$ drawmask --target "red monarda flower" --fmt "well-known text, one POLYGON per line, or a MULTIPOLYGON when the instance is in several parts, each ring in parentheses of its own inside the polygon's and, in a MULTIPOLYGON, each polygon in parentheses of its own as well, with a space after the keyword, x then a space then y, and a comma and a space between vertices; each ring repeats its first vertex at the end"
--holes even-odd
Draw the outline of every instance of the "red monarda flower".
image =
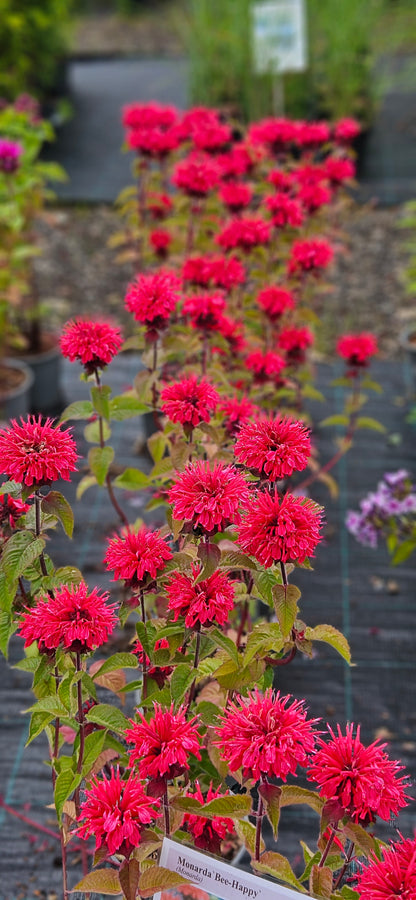
POLYGON ((236 396, 221 400, 220 409, 224 416, 224 422, 228 435, 234 435, 238 433, 240 427, 243 423, 247 422, 250 417, 259 413, 259 408, 254 404, 245 396, 239 398, 236 396))
POLYGON ((198 717, 186 720, 186 708, 182 705, 175 714, 173 705, 168 709, 164 709, 158 704, 154 702, 154 712, 147 722, 144 715, 138 711, 139 721, 130 720, 131 728, 126 730, 125 734, 126 740, 134 745, 133 749, 130 753, 129 766, 137 766, 141 778, 168 780, 182 775, 189 767, 189 756, 192 755, 201 760, 200 747, 201 740, 198 730, 198 717))
POLYGON ((343 118, 336 123, 334 129, 334 138, 337 143, 342 145, 349 144, 358 137, 361 131, 361 126, 358 121, 352 118, 343 118))
POLYGON ((126 141, 128 148, 141 154, 146 157, 157 159, 162 159, 178 147, 180 142, 180 135, 175 127, 165 130, 159 127, 153 127, 151 128, 145 128, 135 129, 127 133, 126 141))
POLYGON ((20 423, 13 419, 9 427, 0 431, 0 470, 10 478, 27 486, 35 486, 46 485, 60 478, 69 481, 71 472, 75 471, 78 457, 74 440, 69 430, 62 430, 62 426, 54 424, 52 419, 48 418, 42 423, 40 414, 37 418, 31 415, 25 420, 21 418, 20 423))
POLYGON ((16 521, 30 509, 30 505, 17 498, 12 497, 4 494, 0 496, 0 529, 7 525, 13 529, 16 523, 16 521))
POLYGON ((172 179, 173 183, 191 197, 199 198, 203 198, 217 186, 220 176, 220 171, 218 166, 215 161, 211 157, 202 155, 191 154, 189 157, 176 165, 174 171, 172 179))
POLYGON ((272 223, 275 228, 282 228, 289 226, 293 228, 297 228, 301 227, 304 221, 304 214, 301 206, 297 199, 293 199, 287 193, 279 192, 274 195, 265 197, 265 204, 269 210, 272 216, 272 223))
POLYGON ((192 327, 198 329, 205 331, 214 331, 218 330, 220 319, 226 307, 226 302, 222 294, 218 292, 211 294, 201 294, 189 297, 184 302, 182 311, 184 315, 190 317, 192 327))
POLYGON ((369 358, 378 352, 377 340, 373 334, 364 332, 359 334, 351 334, 342 336, 337 343, 337 353, 351 366, 355 368, 364 367, 368 364, 369 358))
POLYGON ((319 165, 307 163, 299 166, 292 172, 292 176, 295 182, 302 186, 309 185, 317 185, 325 179, 325 170, 322 164, 319 165))
POLYGON ((122 121, 123 127, 136 129, 141 128, 143 129, 156 127, 165 128, 171 127, 178 120, 178 112, 176 108, 172 106, 162 105, 153 101, 150 103, 135 103, 127 105, 123 108, 122 121))
POLYGON ((307 720, 307 713, 301 701, 294 700, 290 703, 290 695, 282 697, 270 689, 262 695, 257 689, 246 698, 240 696, 236 702, 229 703, 225 716, 220 717, 222 724, 214 730, 217 738, 215 742, 220 749, 221 757, 227 761, 231 772, 242 769, 243 777, 255 780, 277 777, 286 782, 288 774, 294 774, 298 766, 306 766, 315 745, 315 737, 313 726, 317 720, 307 720))
POLYGON ((251 251, 255 246, 263 245, 269 242, 271 234, 271 225, 260 217, 246 217, 244 218, 235 218, 224 227, 215 238, 216 242, 227 251, 238 248, 247 253, 251 251))
POLYGON ((324 165, 325 175, 333 187, 337 187, 344 181, 354 178, 356 173, 356 168, 354 162, 348 158, 334 156, 330 156, 326 158, 324 165))
POLYGON ((107 322, 81 319, 70 320, 63 326, 63 330, 60 340, 60 345, 63 356, 67 358, 72 362, 79 360, 89 374, 109 364, 122 346, 123 339, 119 329, 107 322))
POLYGON ((220 197, 223 203, 231 213, 235 213, 239 212, 250 204, 252 197, 252 192, 249 186, 243 183, 230 182, 222 185, 220 189, 220 197))
POLYGON ((239 508, 247 503, 249 494, 245 477, 232 466, 226 465, 221 461, 214 462, 211 468, 209 461, 198 460, 194 463, 188 464, 186 468, 176 479, 169 493, 169 502, 173 503, 173 518, 179 520, 185 520, 192 523, 194 528, 200 527, 206 532, 221 531, 229 525, 240 521, 239 508))
POLYGON ((255 351, 246 357, 246 366, 254 373, 255 379, 258 383, 263 383, 270 380, 275 380, 279 378, 280 374, 286 366, 286 360, 278 354, 271 351, 264 353, 260 351, 255 351))
POLYGON ((246 276, 245 270, 241 262, 235 256, 227 257, 222 255, 212 256, 189 257, 185 262, 182 271, 183 281, 203 287, 208 287, 210 286, 222 288, 228 291, 236 285, 244 283, 246 276))
POLYGON ((212 154, 222 152, 230 142, 232 138, 232 133, 230 127, 217 122, 205 122, 205 124, 201 124, 192 131, 192 140, 196 150, 212 154))
POLYGON ((173 239, 172 235, 166 228, 159 228, 151 230, 149 237, 150 244, 156 255, 162 259, 167 257, 170 245, 173 239))
POLYGON ((296 143, 301 147, 307 149, 314 149, 318 148, 329 141, 331 136, 330 129, 326 122, 299 122, 297 124, 296 143))
POLYGON ((173 208, 173 203, 169 195, 163 193, 149 192, 146 198, 146 206, 153 219, 161 220, 167 217, 173 208))
POLYGON ((221 168, 221 177, 223 180, 236 179, 248 174, 253 170, 264 154, 259 148, 248 145, 242 142, 233 145, 229 152, 216 158, 221 168))
POLYGON ((251 503, 239 527, 239 544, 244 551, 252 555, 267 569, 278 561, 285 562, 289 561, 303 563, 307 557, 314 555, 316 547, 321 540, 322 509, 310 499, 288 493, 281 498, 276 490, 275 494, 259 493, 251 503))
POLYGON ((154 579, 159 571, 165 567, 166 562, 172 558, 172 552, 165 540, 160 535, 160 531, 149 530, 145 525, 136 533, 123 529, 120 535, 110 539, 104 560, 108 570, 114 570, 114 580, 123 580, 132 587, 137 587, 144 584, 149 578, 154 579))
POLYGON ((304 363, 306 356, 306 350, 314 343, 314 334, 305 326, 301 327, 287 327, 281 330, 278 336, 278 344, 280 348, 286 351, 288 363, 304 363))
POLYGON ((400 808, 407 805, 404 787, 408 786, 405 776, 398 777, 398 773, 405 768, 398 761, 390 760, 384 750, 387 744, 380 744, 379 739, 366 747, 360 740, 360 729, 358 725, 355 737, 353 724, 347 724, 344 736, 339 725, 337 735, 327 726, 331 739, 327 742, 320 738, 318 748, 308 772, 308 778, 318 784, 321 798, 339 803, 339 819, 346 815, 357 822, 361 820, 365 825, 374 821, 376 815, 386 821, 393 815, 397 815, 400 808))
MULTIPOLYGON (((198 814, 194 814, 186 813, 180 827, 188 832, 192 836, 194 844, 198 849, 205 850, 217 854, 221 854, 221 842, 227 837, 232 837, 235 832, 235 829, 233 820, 225 817, 216 816, 212 818, 208 818, 198 814)), ((201 813, 204 805, 219 797, 228 796, 228 791, 222 794, 220 789, 214 790, 211 783, 204 799, 199 783, 195 785, 195 792, 187 791, 186 796, 198 801, 201 805, 201 813)))
POLYGON ((190 629, 201 626, 209 627, 214 624, 222 626, 227 623, 229 614, 234 604, 234 583, 223 573, 217 570, 208 578, 198 582, 199 567, 195 564, 192 568, 192 577, 180 572, 174 572, 171 576, 167 586, 168 602, 168 609, 174 612, 174 621, 177 621, 180 616, 185 618, 185 626, 190 629))
POLYGON ((316 274, 327 267, 332 261, 334 254, 333 249, 329 243, 322 239, 315 238, 308 240, 302 240, 295 241, 292 247, 287 271, 291 274, 305 273, 310 272, 316 274))
POLYGON ((406 840, 402 839, 392 844, 390 848, 382 847, 382 859, 378 859, 374 854, 358 875, 358 882, 354 887, 359 893, 360 900, 413 900, 416 896, 416 838, 406 840))
POLYGON ((272 322, 278 321, 283 314, 289 310, 293 310, 295 306, 295 302, 293 294, 287 289, 276 286, 271 286, 265 288, 260 291, 256 298, 258 304, 272 322))
POLYGON ((313 184, 304 184, 300 189, 298 193, 298 199, 309 214, 314 213, 324 205, 330 203, 332 196, 331 192, 328 187, 319 183, 313 184))
POLYGON ((116 626, 117 619, 114 613, 115 604, 107 605, 108 592, 100 593, 96 587, 90 593, 86 584, 82 582, 77 585, 64 586, 54 591, 54 596, 42 596, 35 606, 24 613, 18 634, 25 639, 25 647, 38 640, 40 649, 55 650, 62 646, 66 651, 87 652, 104 644, 116 626))
POLYGON ((144 786, 135 774, 131 773, 127 780, 123 779, 118 768, 113 768, 109 778, 93 778, 90 787, 85 790, 85 800, 81 803, 79 820, 81 824, 77 829, 77 834, 85 840, 94 835, 97 849, 104 845, 109 855, 119 853, 128 858, 134 848, 140 844, 143 830, 160 814, 158 801, 150 798, 146 795, 144 786))
POLYGON ((288 417, 280 415, 273 419, 263 418, 248 422, 241 426, 234 449, 235 455, 238 461, 268 477, 272 482, 289 476, 295 471, 301 471, 306 468, 311 450, 309 432, 303 422, 294 420, 288 417))
POLYGON ((179 297, 180 282, 175 272, 167 269, 160 269, 154 274, 137 276, 136 281, 129 285, 125 298, 125 306, 133 315, 135 320, 145 325, 153 332, 157 332, 165 327, 171 314, 174 310, 179 297))
POLYGON ((293 174, 280 169, 274 169, 267 175, 267 181, 275 187, 277 191, 282 192, 289 193, 293 190, 294 181, 293 174))
POLYGON ((161 407, 163 412, 174 422, 195 427, 202 421, 209 422, 212 414, 215 410, 220 398, 218 393, 212 385, 204 379, 198 380, 196 376, 191 375, 178 382, 166 386, 161 392, 161 407))
POLYGON ((297 134, 297 128, 296 123, 288 119, 282 118, 268 118, 250 126, 248 134, 249 140, 255 144, 259 143, 265 145, 274 153, 278 153, 287 150, 296 138, 297 134))
POLYGON ((184 137, 192 136, 196 131, 207 128, 219 126, 220 122, 218 114, 216 110, 212 108, 201 106, 193 107, 191 109, 184 113, 181 122, 181 126, 184 137))

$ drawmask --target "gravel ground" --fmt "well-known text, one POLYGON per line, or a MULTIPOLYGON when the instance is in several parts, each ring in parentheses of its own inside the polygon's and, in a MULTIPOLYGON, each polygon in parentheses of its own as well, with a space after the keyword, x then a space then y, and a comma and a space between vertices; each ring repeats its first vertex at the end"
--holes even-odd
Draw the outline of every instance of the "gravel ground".
MULTIPOLYGON (((385 208, 355 207, 344 224, 343 246, 332 274, 332 287, 322 298, 320 312, 325 324, 322 350, 324 356, 329 356, 339 330, 371 330, 378 336, 383 359, 397 357, 399 350, 399 334, 407 320, 416 317, 414 299, 406 295, 402 281, 407 255, 405 247, 406 234, 398 228, 402 207, 385 208)), ((124 289, 134 273, 130 265, 115 263, 115 252, 107 247, 108 238, 120 227, 117 213, 109 206, 92 207, 69 207, 50 210, 39 224, 39 240, 44 254, 36 261, 37 281, 40 295, 50 308, 50 321, 58 328, 67 318, 79 314, 109 314, 126 325, 131 325, 131 318, 123 309, 124 289)))

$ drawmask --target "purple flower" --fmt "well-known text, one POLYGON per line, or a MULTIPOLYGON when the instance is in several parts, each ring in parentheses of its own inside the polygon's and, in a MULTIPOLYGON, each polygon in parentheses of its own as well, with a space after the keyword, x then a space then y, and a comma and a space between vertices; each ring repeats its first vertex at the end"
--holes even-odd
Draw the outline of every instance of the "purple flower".
POLYGON ((6 173, 12 173, 16 171, 19 165, 19 161, 20 157, 23 152, 23 147, 17 142, 6 139, 0 138, 0 170, 6 173))

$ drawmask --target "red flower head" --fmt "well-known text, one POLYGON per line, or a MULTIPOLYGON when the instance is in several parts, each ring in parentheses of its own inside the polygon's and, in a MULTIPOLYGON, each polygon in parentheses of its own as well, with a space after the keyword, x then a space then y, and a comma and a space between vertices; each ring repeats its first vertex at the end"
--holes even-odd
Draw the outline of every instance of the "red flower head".
POLYGON ((278 344, 280 348, 286 351, 288 363, 296 364, 304 362, 306 357, 306 350, 314 343, 314 335, 306 326, 297 328, 293 327, 283 328, 278 337, 278 344))
POLYGON ((177 621, 180 616, 185 618, 185 626, 190 629, 201 626, 208 627, 216 623, 221 627, 227 623, 229 614, 234 604, 234 583, 223 573, 217 570, 208 578, 198 582, 197 579, 200 572, 198 565, 192 565, 192 578, 184 573, 175 572, 171 575, 167 587, 168 601, 168 609, 174 612, 174 621, 177 621))
POLYGON ((272 216, 272 223, 275 228, 283 228, 287 226, 294 228, 300 228, 304 221, 304 214, 301 206, 298 200, 291 198, 287 193, 281 192, 265 197, 265 204, 269 210, 272 216))
POLYGON ((348 365, 354 368, 367 367, 369 358, 378 353, 378 348, 376 338, 372 333, 365 333, 345 335, 340 338, 337 343, 337 353, 346 361, 348 365))
POLYGON ((173 713, 173 703, 169 709, 163 710, 159 704, 154 703, 154 711, 152 717, 147 722, 144 715, 138 711, 139 721, 130 720, 132 727, 125 732, 126 740, 134 745, 133 749, 130 753, 129 766, 137 765, 140 777, 166 781, 181 775, 190 767, 188 761, 190 754, 201 760, 200 747, 201 738, 197 730, 199 720, 196 716, 187 721, 185 707, 181 706, 177 712, 173 713))
POLYGON ((280 169, 274 169, 268 174, 267 181, 275 187, 278 192, 290 193, 292 191, 294 184, 294 179, 293 174, 280 169))
POLYGON ((0 171, 7 174, 13 173, 19 168, 20 162, 20 158, 23 152, 23 147, 18 142, 9 140, 5 138, 0 138, 0 171))
POLYGON ((301 701, 294 700, 290 703, 291 695, 283 697, 269 689, 262 695, 257 689, 246 698, 241 697, 228 705, 226 715, 221 718, 222 724, 216 728, 217 739, 215 743, 220 749, 221 757, 227 761, 231 772, 242 769, 243 777, 255 780, 277 777, 286 782, 288 774, 294 774, 298 766, 306 766, 315 745, 315 737, 313 726, 318 720, 306 720, 307 713, 301 701))
POLYGON ((382 847, 382 859, 378 859, 374 854, 358 875, 358 883, 354 886, 359 892, 360 900, 413 900, 416 896, 416 838, 404 840, 403 838, 397 842, 392 844, 390 848, 382 847))
MULTIPOLYGON (((224 337, 228 344, 230 352, 235 355, 241 352, 245 348, 244 328, 241 322, 234 320, 232 317, 221 315, 218 321, 217 331, 224 337)), ((223 352, 221 349, 215 348, 219 353, 223 352)))
POLYGON ((134 129, 127 134, 126 142, 129 149, 134 150, 146 157, 158 159, 162 159, 179 146, 179 135, 176 128, 165 130, 159 127, 134 129))
POLYGON ((3 493, 0 497, 0 534, 5 525, 7 525, 12 529, 15 527, 16 521, 30 509, 30 505, 17 498, 14 498, 3 493))
MULTIPOLYGON (((225 817, 216 816, 212 818, 207 818, 199 814, 194 814, 186 813, 180 827, 188 832, 192 836, 195 846, 199 849, 220 855, 221 853, 221 843, 226 837, 231 838, 235 833, 235 829, 233 820, 225 817)), ((198 801, 201 805, 201 813, 204 806, 211 801, 219 797, 228 796, 229 792, 221 793, 220 789, 214 790, 211 783, 208 791, 204 799, 199 783, 195 785, 196 789, 195 792, 187 791, 186 796, 198 801)))
POLYGON ((0 471, 20 483, 36 487, 49 484, 60 478, 69 481, 71 472, 75 471, 78 457, 74 440, 69 430, 62 430, 62 426, 53 424, 53 419, 47 418, 42 424, 40 416, 29 416, 25 421, 22 417, 19 424, 16 419, 11 420, 10 427, 0 431, 0 471))
POLYGON ((233 145, 229 152, 218 157, 217 160, 221 168, 221 178, 224 180, 236 179, 251 173, 264 154, 258 147, 255 148, 242 142, 233 145))
POLYGON ((193 428, 203 421, 208 422, 220 399, 219 395, 213 386, 204 379, 198 380, 196 376, 191 375, 178 382, 166 386, 161 393, 161 409, 169 417, 172 422, 178 422, 193 428))
POLYGON ((209 462, 200 460, 188 465, 184 471, 177 477, 169 494, 169 500, 173 505, 173 519, 190 521, 195 529, 200 527, 206 532, 221 531, 229 525, 240 521, 239 508, 247 503, 249 494, 245 477, 232 466, 226 465, 221 461, 215 462, 211 468, 209 462))
POLYGON ((339 120, 334 127, 334 138, 336 142, 341 145, 347 145, 353 142, 357 138, 361 131, 361 126, 354 118, 345 118, 339 120))
POLYGON ((63 331, 60 340, 60 345, 63 356, 67 358, 72 362, 79 360, 85 368, 87 373, 90 374, 110 363, 121 347, 123 342, 122 336, 119 329, 104 321, 96 321, 78 318, 80 319, 68 321, 63 327, 63 331))
POLYGON ((235 455, 238 461, 268 477, 272 482, 289 476, 295 471, 301 471, 306 468, 311 450, 309 432, 302 422, 294 420, 288 417, 280 415, 273 419, 267 418, 260 418, 242 425, 234 449, 235 455))
POLYGON ((133 315, 135 320, 147 326, 151 333, 156 334, 166 326, 179 298, 180 281, 175 272, 167 269, 159 269, 155 274, 143 275, 138 275, 135 281, 129 285, 125 298, 125 306, 133 315))
POLYGON ((161 220, 167 217, 173 208, 173 203, 171 199, 167 194, 154 192, 149 192, 147 196, 147 208, 152 217, 157 220, 161 220))
POLYGON ((149 237, 149 241, 152 248, 156 255, 161 259, 166 259, 168 254, 170 245, 173 239, 171 233, 165 227, 151 230, 149 237))
POLYGON ((192 327, 200 329, 204 331, 218 331, 220 319, 226 306, 225 299, 221 293, 214 293, 212 294, 202 294, 193 296, 186 299, 183 305, 183 314, 190 317, 192 327))
POLYGON ((310 215, 315 212, 323 206, 330 203, 332 198, 332 194, 328 187, 319 183, 313 184, 305 184, 299 189, 298 198, 303 206, 310 215))
POLYGON ((85 792, 85 798, 80 807, 80 825, 77 829, 77 834, 84 839, 94 836, 96 840, 96 850, 103 846, 107 849, 108 855, 119 853, 128 858, 134 848, 140 844, 143 830, 157 817, 161 815, 158 801, 148 797, 140 780, 132 772, 127 780, 123 779, 118 768, 112 768, 110 777, 93 778, 91 785, 85 792))
POLYGON ((228 434, 233 435, 237 434, 241 425, 246 422, 251 416, 259 414, 260 409, 245 396, 240 399, 236 396, 221 401, 220 408, 224 416, 224 423, 228 434))
POLYGON ((300 166, 293 170, 292 175, 294 182, 301 186, 310 185, 317 185, 325 179, 325 170, 323 164, 317 165, 308 163, 300 166))
POLYGON ((270 380, 275 380, 280 381, 279 377, 286 365, 286 361, 278 354, 271 351, 264 353, 260 351, 255 351, 246 358, 246 366, 254 373, 255 381, 259 383, 263 383, 270 380))
POLYGON ((216 122, 206 122, 193 130, 192 136, 192 140, 196 150, 212 154, 217 154, 224 150, 232 139, 232 133, 230 127, 216 122))
POLYGON ((324 165, 326 178, 330 181, 331 185, 335 188, 339 186, 343 182, 354 178, 356 173, 356 168, 354 162, 347 158, 332 156, 326 158, 324 165))
POLYGON ((282 118, 268 118, 254 124, 250 127, 248 132, 249 140, 255 144, 259 143, 267 146, 272 153, 280 153, 288 150, 295 139, 297 135, 297 130, 296 123, 288 119, 282 118))
POLYGON ((235 213, 239 212, 250 204, 252 197, 252 191, 246 184, 231 182, 222 185, 220 189, 220 197, 223 203, 231 213, 235 213))
POLYGON ((220 125, 219 117, 217 111, 214 109, 202 106, 194 107, 184 113, 181 123, 181 127, 184 137, 191 137, 197 131, 217 127, 220 125))
POLYGON ((246 217, 231 220, 219 233, 216 237, 215 241, 227 251, 238 248, 248 253, 256 246, 267 244, 270 240, 271 230, 270 224, 259 217, 246 217))
POLYGON ((317 274, 331 263, 334 255, 333 249, 329 243, 322 239, 311 239, 302 241, 300 240, 294 242, 292 248, 288 266, 288 270, 289 274, 310 273, 317 274))
POLYGON ((110 539, 104 560, 108 570, 114 570, 114 580, 124 580, 128 584, 135 588, 156 577, 158 572, 163 570, 167 561, 172 558, 172 552, 164 539, 160 535, 160 531, 152 531, 143 526, 136 534, 124 528, 120 535, 110 539))
POLYGON ((384 751, 386 744, 382 744, 377 740, 366 747, 361 741, 359 725, 354 737, 353 732, 354 725, 346 725, 346 732, 344 736, 339 725, 336 735, 328 725, 331 740, 326 742, 321 738, 308 773, 308 779, 319 784, 320 796, 327 800, 336 801, 339 806, 339 819, 347 815, 356 822, 362 821, 364 825, 374 821, 376 815, 386 821, 393 815, 397 815, 400 808, 407 805, 404 787, 408 786, 405 776, 398 777, 398 773, 404 768, 399 762, 391 760, 384 751))
MULTIPOLYGON (((138 664, 146 667, 147 675, 155 681, 160 689, 173 670, 173 666, 156 665, 152 665, 149 657, 145 652, 139 639, 137 639, 132 648, 132 652, 138 656, 138 664)), ((154 645, 154 650, 169 650, 169 641, 165 638, 157 639, 154 645)))
POLYGON ((299 122, 297 127, 296 142, 302 148, 309 150, 317 149, 330 140, 331 133, 329 127, 326 122, 299 122))
POLYGON ((189 257, 184 263, 182 271, 183 281, 203 287, 211 286, 222 288, 228 291, 238 284, 244 283, 246 276, 244 268, 240 261, 235 257, 227 257, 222 255, 212 256, 189 257))
POLYGON ((173 183, 191 197, 200 198, 204 197, 216 187, 219 181, 220 175, 220 171, 218 165, 211 157, 202 155, 191 154, 188 158, 178 163, 175 167, 172 179, 173 183))
POLYGON ((115 604, 107 605, 108 591, 100 594, 95 587, 89 594, 87 585, 82 582, 77 585, 64 586, 54 591, 54 597, 42 596, 35 607, 26 611, 22 618, 19 633, 25 640, 25 647, 38 640, 40 649, 55 650, 62 646, 66 651, 87 652, 105 643, 116 626, 117 620, 114 614, 115 604))
POLYGON ((285 311, 293 310, 295 306, 295 302, 293 294, 289 290, 276 286, 272 286, 262 289, 258 294, 256 299, 258 304, 263 310, 272 322, 278 321, 285 311))
POLYGON ((178 118, 178 112, 176 108, 172 106, 161 105, 155 102, 149 103, 135 103, 127 105, 123 108, 122 121, 123 127, 135 129, 147 129, 157 127, 166 129, 175 124, 178 118))
POLYGON ((286 493, 282 498, 276 491, 274 494, 266 493, 259 493, 248 508, 239 529, 239 544, 244 551, 252 555, 267 569, 278 561, 285 562, 289 561, 303 563, 306 558, 313 555, 317 545, 323 539, 320 531, 322 523, 322 509, 310 499, 286 493))

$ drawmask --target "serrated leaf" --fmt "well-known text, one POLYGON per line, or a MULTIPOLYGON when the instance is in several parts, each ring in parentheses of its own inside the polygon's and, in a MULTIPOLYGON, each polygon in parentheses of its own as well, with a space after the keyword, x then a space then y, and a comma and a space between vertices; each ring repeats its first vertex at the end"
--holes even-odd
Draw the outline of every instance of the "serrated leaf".
POLYGON ((27 746, 46 728, 49 723, 53 720, 54 716, 49 713, 40 712, 32 714, 29 727, 29 734, 25 746, 27 746))
POLYGON ((125 731, 129 726, 129 722, 120 710, 109 704, 99 704, 88 711, 86 715, 87 721, 100 725, 111 730, 118 734, 123 735, 125 731))
POLYGON ((344 635, 332 626, 323 624, 313 627, 315 628, 307 627, 305 630, 305 638, 308 640, 316 640, 325 642, 332 646, 345 659, 347 663, 351 664, 351 654, 349 644, 344 635))
POLYGON ((317 864, 313 864, 310 875, 310 889, 311 895, 320 897, 330 899, 332 893, 333 879, 333 874, 330 868, 326 866, 321 867, 317 864))
POLYGON ((126 469, 123 473, 115 478, 113 482, 113 486, 125 489, 131 491, 143 489, 149 486, 149 478, 145 473, 138 469, 132 467, 126 469))
POLYGON ((111 895, 116 896, 122 893, 118 872, 117 870, 109 868, 95 870, 89 873, 81 879, 70 893, 78 891, 85 893, 94 892, 98 894, 111 895))
POLYGON ((283 785, 281 788, 281 792, 280 804, 281 808, 290 805, 306 804, 320 814, 324 805, 324 801, 314 792, 307 789, 298 787, 294 785, 283 785))
POLYGON ((197 579, 197 583, 210 577, 216 570, 220 561, 221 556, 221 552, 219 548, 216 544, 208 543, 199 543, 197 556, 201 563, 201 571, 197 579))
POLYGON ((100 387, 96 386, 91 386, 91 396, 94 409, 98 415, 107 420, 110 418, 110 402, 111 388, 107 385, 101 385, 100 387))
POLYGON ((294 585, 282 585, 278 584, 273 589, 274 608, 281 630, 283 639, 288 638, 290 634, 298 614, 298 600, 301 595, 300 590, 294 585))
POLYGON ((64 804, 79 785, 82 779, 82 775, 79 773, 75 773, 70 769, 65 769, 59 773, 56 779, 54 791, 54 801, 58 819, 60 822, 62 815, 64 804))
POLYGON ((48 495, 42 499, 41 506, 43 512, 56 517, 60 521, 65 532, 69 538, 72 538, 74 523, 74 517, 72 509, 65 497, 59 491, 50 491, 48 495))
POLYGON ((139 893, 141 898, 148 898, 157 892, 172 889, 182 884, 191 884, 190 880, 185 878, 177 873, 158 865, 152 865, 141 874, 139 881, 139 893))
POLYGON ((246 648, 244 656, 244 663, 248 664, 254 657, 267 655, 270 651, 278 653, 283 649, 285 642, 282 636, 280 625, 277 623, 268 623, 267 628, 261 626, 254 629, 252 633, 248 636, 246 648))
POLYGON ((88 462, 91 470, 99 485, 104 485, 109 468, 114 458, 114 448, 107 446, 103 447, 95 447, 91 448, 88 454, 88 462))
POLYGON ((230 551, 229 550, 221 552, 221 560, 220 562, 221 568, 236 569, 257 570, 256 562, 247 555, 237 551, 230 551))
POLYGON ((69 710, 60 700, 57 695, 52 696, 46 696, 24 711, 33 713, 45 712, 54 717, 67 717, 69 710))
POLYGON ((217 724, 218 720, 219 711, 218 707, 213 703, 209 701, 201 701, 197 706, 197 711, 204 725, 212 725, 217 724))
POLYGON ((161 432, 155 432, 147 441, 147 445, 151 456, 155 464, 159 463, 162 459, 164 457, 167 446, 167 439, 165 435, 161 432))
POLYGON ((189 797, 177 797, 172 800, 172 806, 185 812, 190 812, 198 814, 202 814, 206 818, 213 818, 217 816, 221 816, 239 819, 244 819, 251 811, 252 802, 250 794, 238 794, 219 797, 214 799, 202 806, 199 801, 189 797))
MULTIPOLYGON (((235 827, 238 837, 242 840, 244 845, 252 856, 255 857, 256 835, 256 827, 248 821, 243 820, 235 822, 235 827)), ((260 853, 265 852, 265 845, 264 840, 260 837, 260 853)))
POLYGON ((343 832, 348 839, 350 840, 368 857, 377 852, 377 842, 375 838, 364 829, 361 825, 350 822, 347 822, 343 827, 343 832))
POLYGON ((180 703, 189 689, 195 677, 196 671, 185 664, 178 664, 175 668, 171 676, 170 687, 172 698, 176 704, 180 703))
POLYGON ((22 488, 22 484, 12 480, 3 482, 0 486, 0 495, 8 494, 11 497, 18 497, 20 494, 22 488))
POLYGON ((240 655, 234 642, 222 632, 218 629, 213 629, 209 634, 210 639, 219 647, 224 650, 227 654, 235 663, 238 666, 241 659, 240 655))
POLYGON ((13 602, 15 598, 18 583, 17 580, 8 581, 4 572, 0 571, 0 610, 5 613, 10 613, 13 602))
POLYGON ((82 771, 83 778, 87 775, 93 767, 102 752, 106 736, 106 732, 102 730, 98 731, 95 731, 85 737, 82 771))
POLYGON ((355 424, 356 428, 365 428, 377 431, 381 433, 385 433, 386 429, 384 425, 376 419, 371 417, 365 416, 361 416, 357 418, 357 419, 355 424))
POLYGON ((261 783, 258 788, 258 791, 264 803, 267 816, 272 826, 274 838, 277 841, 278 830, 280 815, 280 806, 281 788, 276 785, 268 783, 261 783))
POLYGON ((31 532, 19 532, 14 534, 9 538, 4 547, 1 558, 1 566, 9 582, 13 582, 26 572, 25 571, 40 555, 45 546, 45 542, 42 538, 36 537, 31 532))
POLYGON ((137 668, 137 656, 131 653, 123 652, 114 654, 99 665, 99 667, 94 669, 93 679, 96 679, 99 674, 101 676, 108 672, 124 668, 137 668))
POLYGON ((76 498, 78 501, 82 497, 86 490, 93 486, 97 484, 97 478, 93 475, 85 475, 77 485, 76 494, 76 498))
POLYGON ((64 422, 68 420, 86 420, 90 419, 94 412, 92 403, 88 400, 81 400, 72 403, 64 409, 60 417, 60 422, 64 422))
POLYGON ((334 414, 320 421, 319 424, 320 427, 335 426, 348 426, 349 422, 349 417, 345 414, 334 414))
POLYGON ((262 856, 260 861, 252 861, 252 864, 256 871, 271 875, 280 880, 297 888, 297 890, 304 894, 307 892, 297 878, 290 865, 289 861, 279 853, 270 851, 266 851, 262 856))
POLYGON ((255 572, 253 576, 254 582, 263 600, 271 607, 273 607, 273 589, 279 582, 275 575, 273 573, 265 571, 255 572))
POLYGON ((149 406, 139 401, 135 392, 127 392, 118 396, 117 396, 110 400, 109 409, 110 419, 116 421, 122 421, 147 412, 149 411, 149 406))
POLYGON ((56 584, 75 585, 79 584, 84 581, 81 571, 77 568, 73 566, 66 566, 57 568, 54 574, 53 579, 56 584))

